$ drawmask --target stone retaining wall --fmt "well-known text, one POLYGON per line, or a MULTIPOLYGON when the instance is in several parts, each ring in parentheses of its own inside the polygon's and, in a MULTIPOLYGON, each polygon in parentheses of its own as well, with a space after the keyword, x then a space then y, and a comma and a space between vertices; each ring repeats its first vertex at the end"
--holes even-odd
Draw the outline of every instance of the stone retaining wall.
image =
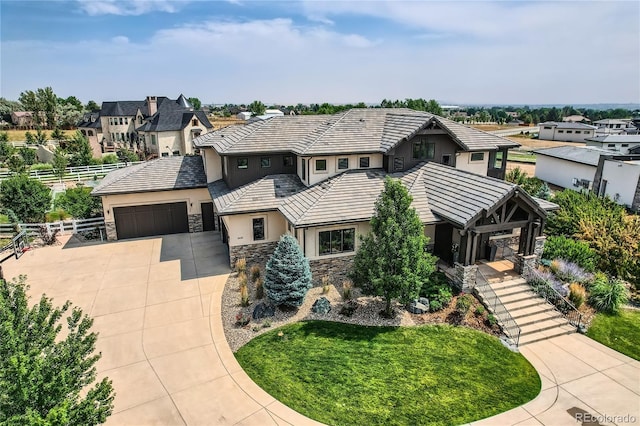
POLYGON ((476 265, 471 265, 465 266, 459 263, 455 263, 454 266, 455 273, 454 278, 454 283, 459 289, 463 291, 468 292, 475 288, 476 284, 478 268, 476 265))
POLYGON ((349 255, 347 256, 335 257, 331 258, 310 260, 310 264, 314 286, 320 285, 323 276, 328 276, 331 283, 335 285, 340 285, 343 281, 349 279, 348 274, 351 270, 355 255, 349 255))
POLYGON ((264 266, 275 250, 278 242, 266 242, 268 243, 263 243, 235 246, 229 246, 229 250, 230 264, 231 268, 235 268, 235 262, 241 258, 245 258, 247 263, 247 268, 250 268, 254 264, 259 264, 263 269, 264 266))

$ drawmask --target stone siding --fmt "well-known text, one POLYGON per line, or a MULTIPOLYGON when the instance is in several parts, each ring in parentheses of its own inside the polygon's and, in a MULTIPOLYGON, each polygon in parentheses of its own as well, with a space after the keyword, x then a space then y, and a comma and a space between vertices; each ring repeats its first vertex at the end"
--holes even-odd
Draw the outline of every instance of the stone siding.
POLYGON ((115 222, 105 221, 105 225, 107 240, 110 241, 114 241, 118 239, 117 234, 115 222))
POLYGON ((235 268, 235 262, 241 258, 245 258, 247 263, 247 268, 250 268, 254 264, 259 264, 263 269, 264 266, 275 250, 278 242, 269 242, 265 243, 262 243, 246 245, 232 246, 229 247, 230 268, 235 268))
POLYGON ((322 259, 315 259, 310 261, 312 276, 314 286, 320 285, 323 276, 328 276, 331 283, 338 287, 343 281, 349 279, 348 275, 352 268, 355 255, 347 255, 349 256, 344 256, 322 259))
POLYGON ((526 277, 531 273, 531 271, 536 269, 539 263, 539 259, 535 254, 526 256, 524 255, 518 254, 515 259, 514 268, 521 276, 526 277))
POLYGON ((202 215, 200 214, 195 214, 193 215, 189 215, 188 218, 189 233, 199 232, 203 232, 203 226, 202 215))
POLYGON ((454 266, 455 273, 454 278, 454 283, 457 287, 463 291, 469 292, 475 288, 476 284, 478 268, 476 265, 471 265, 465 266, 459 263, 455 263, 454 266))
POLYGON ((533 254, 536 256, 537 262, 539 264, 542 258, 544 247, 546 240, 546 236, 540 236, 535 238, 533 254))

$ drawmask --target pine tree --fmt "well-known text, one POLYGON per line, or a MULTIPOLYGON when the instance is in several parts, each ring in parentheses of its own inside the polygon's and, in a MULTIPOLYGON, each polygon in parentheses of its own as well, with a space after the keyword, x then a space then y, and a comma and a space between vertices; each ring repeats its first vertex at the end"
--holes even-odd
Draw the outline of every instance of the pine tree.
POLYGON ((371 232, 362 239, 362 244, 355 257, 352 278, 365 294, 377 295, 385 298, 386 304, 384 316, 393 317, 392 299, 397 298, 405 304, 418 297, 421 288, 435 268, 435 258, 424 251, 428 240, 424 233, 424 227, 415 209, 411 207, 412 198, 402 182, 386 177, 384 190, 376 202, 374 215, 371 220, 371 232))
POLYGON ((298 307, 302 305, 305 295, 312 285, 312 279, 309 262, 304 256, 295 238, 289 235, 284 235, 281 238, 273 254, 266 265, 266 270, 264 286, 268 298, 275 304, 279 306, 282 305, 293 307, 298 307))
POLYGON ((67 337, 60 339, 62 317, 70 308, 69 301, 61 308, 53 307, 52 300, 44 296, 33 306, 29 308, 25 278, 21 276, 19 280, 10 282, 0 279, 0 424, 61 425, 95 425, 104 423, 112 411, 114 395, 111 381, 106 378, 95 384, 96 374, 95 364, 101 356, 94 353, 97 334, 89 331, 94 321, 83 314, 81 309, 74 307, 66 320, 67 337))

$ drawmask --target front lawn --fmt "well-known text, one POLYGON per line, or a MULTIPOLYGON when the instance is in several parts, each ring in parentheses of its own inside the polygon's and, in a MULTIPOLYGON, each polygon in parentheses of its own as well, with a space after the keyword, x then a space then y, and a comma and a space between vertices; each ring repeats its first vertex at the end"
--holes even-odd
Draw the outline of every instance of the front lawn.
POLYGON ((588 330, 587 335, 593 339, 613 349, 637 360, 640 360, 640 347, 637 342, 640 342, 640 311, 622 309, 619 315, 611 315, 600 313, 595 316, 588 330))
POLYGON ((444 325, 415 327, 368 327, 332 322, 310 321, 287 325, 257 337, 238 350, 236 357, 249 376, 266 391, 291 408, 318 421, 333 425, 360 425, 461 424, 498 414, 529 401, 540 392, 539 375, 524 357, 505 348, 497 338, 467 328, 444 325))

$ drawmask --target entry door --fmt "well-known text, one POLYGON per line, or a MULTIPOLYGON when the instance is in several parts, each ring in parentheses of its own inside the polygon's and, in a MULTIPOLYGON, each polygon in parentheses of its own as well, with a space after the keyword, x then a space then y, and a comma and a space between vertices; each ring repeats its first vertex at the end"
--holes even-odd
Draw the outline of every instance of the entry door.
POLYGON ((201 203, 202 218, 203 224, 203 231, 211 231, 215 230, 215 222, 213 206, 213 202, 209 202, 205 203, 201 203))

